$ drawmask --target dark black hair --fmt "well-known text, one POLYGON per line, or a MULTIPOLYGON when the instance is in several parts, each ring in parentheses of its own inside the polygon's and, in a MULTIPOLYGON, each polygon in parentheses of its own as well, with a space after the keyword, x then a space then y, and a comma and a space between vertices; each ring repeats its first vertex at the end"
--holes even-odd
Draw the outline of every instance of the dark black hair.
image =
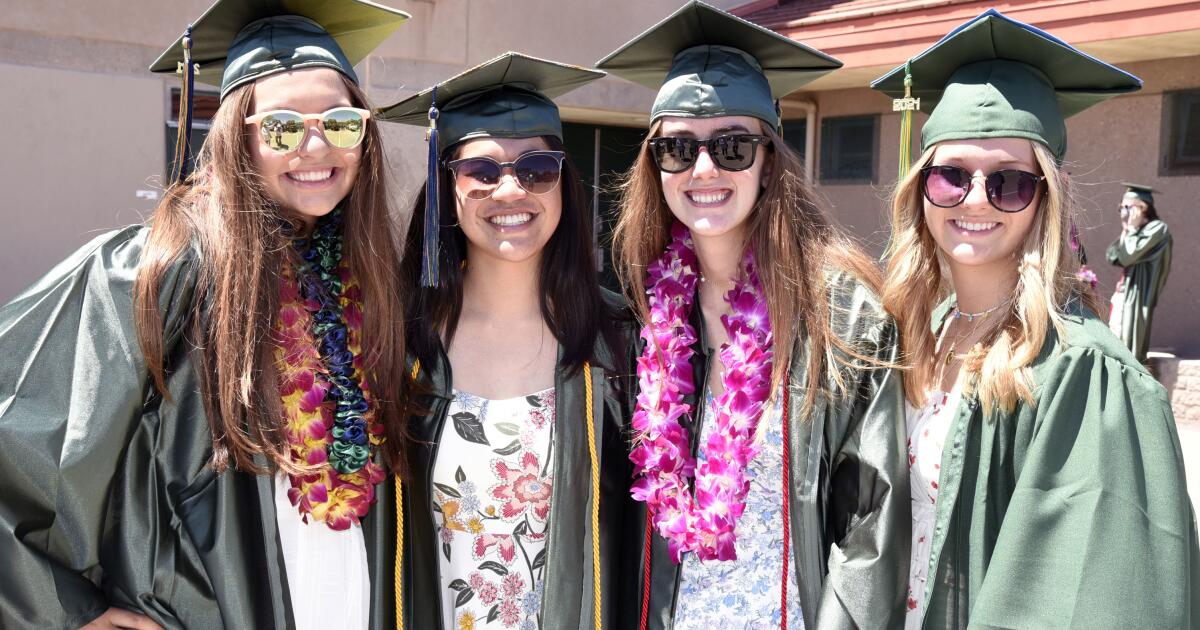
MULTIPOLYGON (((616 334, 612 324, 617 317, 616 309, 607 303, 601 293, 592 237, 592 214, 588 208, 581 178, 571 159, 568 155, 564 160, 559 189, 562 196, 562 213, 557 227, 542 251, 539 274, 539 297, 542 316, 562 348, 561 364, 571 375, 581 368, 586 361, 595 361, 594 348, 599 335, 615 350, 616 334)), ((445 330, 447 346, 453 339, 462 308, 466 236, 457 224, 453 177, 446 168, 441 168, 440 218, 439 288, 420 287, 425 209, 425 187, 418 193, 412 212, 401 265, 402 278, 417 292, 407 302, 407 322, 410 351, 426 365, 435 365, 441 330, 445 330)), ((562 151, 564 146, 558 138, 543 137, 551 150, 562 151)), ((444 156, 454 152, 457 146, 446 149, 444 156)))

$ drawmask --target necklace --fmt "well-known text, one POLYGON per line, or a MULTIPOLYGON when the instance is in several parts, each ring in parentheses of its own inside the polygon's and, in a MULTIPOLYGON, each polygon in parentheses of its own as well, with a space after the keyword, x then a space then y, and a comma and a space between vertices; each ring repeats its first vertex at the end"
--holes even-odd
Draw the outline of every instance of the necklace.
POLYGON ((724 370, 722 381, 724 390, 715 402, 715 429, 703 445, 704 461, 698 463, 690 454, 689 433, 678 420, 692 411, 684 396, 695 392, 690 360, 697 337, 689 321, 699 279, 698 264, 689 230, 677 221, 671 228, 672 237, 662 257, 647 267, 648 321, 641 334, 646 346, 638 362, 639 393, 632 423, 638 434, 629 458, 634 465, 633 499, 645 502, 655 528, 667 541, 673 561, 679 564, 685 551, 695 552, 702 561, 736 559, 735 523, 743 512, 749 485, 744 469, 758 451, 754 438, 770 388, 772 365, 772 337, 767 307, 751 252, 747 252, 737 282, 724 298, 731 310, 720 319, 730 340, 718 352, 724 370))
POLYGON ((986 318, 989 314, 1010 303, 1012 298, 1008 298, 988 309, 975 313, 969 313, 961 311, 958 307, 957 301, 952 305, 953 317, 956 319, 962 317, 966 318, 968 322, 972 322, 976 319, 986 318))
POLYGON ((294 241, 301 262, 294 268, 285 264, 282 274, 279 316, 274 333, 276 362, 285 419, 285 429, 293 461, 316 467, 316 472, 289 477, 288 497, 307 523, 310 515, 335 530, 345 530, 365 516, 375 499, 374 487, 386 474, 371 456, 383 439, 383 427, 377 422, 361 360, 361 292, 349 268, 342 260, 340 209, 321 219, 311 237, 294 241))

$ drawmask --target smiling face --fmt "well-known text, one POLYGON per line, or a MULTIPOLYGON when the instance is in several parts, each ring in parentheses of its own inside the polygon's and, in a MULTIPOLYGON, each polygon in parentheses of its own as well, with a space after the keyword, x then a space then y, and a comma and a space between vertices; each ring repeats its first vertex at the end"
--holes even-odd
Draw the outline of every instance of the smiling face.
MULTIPOLYGON (((660 172, 664 198, 673 215, 691 230, 693 238, 735 238, 742 240, 747 227, 747 221, 759 197, 763 184, 763 178, 769 175, 767 149, 759 145, 753 165, 744 171, 725 171, 714 163, 706 148, 700 148, 696 161, 691 168, 679 173, 660 172)), ((744 134, 763 134, 762 124, 757 118, 743 116, 733 116, 699 119, 672 117, 663 117, 660 136, 692 138, 703 140, 725 135, 744 134)))
MULTIPOLYGON (((500 261, 517 262, 538 261, 543 249, 557 228, 562 212, 563 185, 561 181, 554 189, 544 194, 532 194, 521 188, 511 170, 506 169, 498 185, 489 197, 482 199, 470 199, 455 185, 455 193, 458 222, 467 239, 468 258, 478 261, 482 257, 500 261)), ((485 138, 467 141, 458 149, 455 159, 460 160, 475 157, 488 157, 499 163, 513 162, 527 152, 550 150, 543 137, 521 139, 485 138)))
MULTIPOLYGON (((308 121, 306 136, 295 150, 285 153, 276 152, 261 140, 256 125, 250 151, 267 193, 283 211, 294 214, 310 226, 320 217, 329 213, 346 197, 352 187, 358 172, 362 154, 362 144, 347 150, 335 148, 327 142, 316 121, 308 121)), ((308 68, 271 75, 255 81, 253 114, 282 109, 308 114, 319 114, 335 107, 352 106, 351 98, 339 72, 328 68, 308 68)))
POLYGON ((990 173, 1005 169, 1016 169, 1040 175, 1041 171, 1036 161, 1030 140, 1011 138, 993 138, 942 142, 938 144, 933 155, 931 165, 959 166, 972 174, 973 180, 966 198, 959 205, 948 208, 937 207, 922 197, 925 222, 934 240, 945 255, 952 269, 993 267, 998 265, 1015 266, 1017 254, 1034 223, 1043 192, 1040 185, 1032 201, 1025 209, 1015 213, 1000 212, 988 201, 984 187, 984 178, 990 173))

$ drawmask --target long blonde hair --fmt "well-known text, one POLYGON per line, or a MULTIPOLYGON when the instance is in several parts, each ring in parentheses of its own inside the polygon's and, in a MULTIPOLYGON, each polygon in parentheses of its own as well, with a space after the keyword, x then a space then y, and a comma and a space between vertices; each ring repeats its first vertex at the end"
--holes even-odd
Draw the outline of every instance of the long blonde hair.
MULTIPOLYGON (((197 371, 213 441, 212 467, 219 471, 232 467, 245 472, 262 473, 253 456, 260 453, 281 469, 298 475, 308 469, 291 461, 274 374, 271 333, 278 310, 279 283, 283 266, 290 263, 291 243, 282 226, 298 220, 285 214, 267 195, 250 152, 258 138, 244 120, 253 110, 253 82, 234 89, 223 99, 198 158, 196 169, 184 182, 171 185, 149 222, 150 230, 134 286, 138 339, 154 384, 167 396, 162 321, 158 307, 159 285, 173 264, 193 244, 199 249, 196 300, 191 309, 190 342, 198 348, 197 371)), ((359 172, 344 202, 344 256, 362 291, 362 347, 364 366, 379 419, 388 437, 381 449, 395 473, 404 474, 403 374, 404 357, 403 299, 407 294, 398 272, 399 258, 394 237, 382 139, 378 124, 367 124, 359 172)), ((367 107, 366 96, 356 84, 342 76, 354 107, 367 107)))
MULTIPOLYGON (((1092 296, 1075 276, 1079 263, 1069 245, 1069 227, 1076 211, 1070 181, 1047 146, 1032 141, 1034 157, 1046 180, 1038 207, 1022 211, 1036 211, 1035 221, 1015 256, 1019 257, 1017 281, 1011 309, 964 358, 964 367, 973 378, 967 380, 964 392, 977 394, 986 413, 1011 412, 1019 402, 1033 403, 1033 384, 1030 366, 1041 352, 1051 326, 1062 339, 1063 316, 1072 300, 1077 300, 1096 311, 1092 296)), ((927 149, 894 191, 892 209, 892 247, 881 297, 886 309, 899 318, 902 358, 908 368, 903 375, 907 399, 913 404, 921 407, 936 378, 936 333, 931 323, 935 306, 951 294, 950 281, 942 271, 942 255, 925 224, 919 170, 932 162, 936 146, 927 149)))
MULTIPOLYGON (((810 344, 806 386, 809 392, 824 391, 827 378, 838 388, 844 387, 841 370, 827 370, 838 350, 857 358, 864 358, 841 340, 832 329, 827 273, 832 269, 848 273, 876 292, 880 285, 879 273, 870 259, 839 230, 834 228, 825 211, 817 204, 805 179, 802 161, 778 134, 764 125, 764 134, 772 140, 766 158, 773 161, 773 170, 750 215, 747 246, 753 250, 766 299, 774 338, 772 381, 772 392, 788 371, 796 342, 802 338, 810 344)), ((620 217, 614 232, 614 251, 622 286, 644 322, 648 317, 648 304, 643 286, 646 267, 663 254, 674 218, 663 195, 659 170, 644 140, 634 163, 621 185, 620 217)), ((660 134, 661 121, 651 126, 647 140, 660 134)), ((805 415, 814 403, 814 396, 807 397, 805 415)))

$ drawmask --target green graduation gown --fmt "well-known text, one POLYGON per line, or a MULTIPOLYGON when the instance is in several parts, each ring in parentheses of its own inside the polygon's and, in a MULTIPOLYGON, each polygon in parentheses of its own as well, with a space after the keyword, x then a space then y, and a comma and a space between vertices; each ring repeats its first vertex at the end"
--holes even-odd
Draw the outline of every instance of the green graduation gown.
POLYGON ((965 396, 949 429, 942 458, 927 593, 925 629, 1200 629, 1200 559, 1194 515, 1188 496, 1179 441, 1167 393, 1094 315, 1077 312, 1067 316, 1065 340, 1051 331, 1033 367, 1036 405, 1019 404, 1014 412, 985 420, 977 399, 965 396))
MULTIPOLYGON (((791 480, 788 505, 791 534, 791 557, 806 629, 903 628, 904 620, 905 578, 908 572, 911 512, 907 464, 905 460, 903 391, 900 374, 892 369, 854 367, 845 371, 846 393, 835 397, 821 392, 809 417, 793 416, 789 431, 791 480)), ((646 584, 645 503, 632 502, 626 513, 626 545, 638 545, 624 553, 623 591, 620 629, 639 629, 643 597, 647 597, 647 629, 669 630, 673 624, 682 572, 672 561, 665 538, 652 534, 646 584)), ((861 353, 881 362, 897 361, 897 328, 872 291, 845 273, 830 273, 831 321, 834 333, 861 353)), ((793 357, 787 392, 790 410, 801 410, 811 393, 805 388, 809 347, 800 339, 793 357)), ((704 338, 705 326, 696 307, 692 323, 699 337, 698 351, 693 358, 694 383, 705 384, 712 353, 704 338)), ((690 433, 694 457, 699 445, 704 413, 697 396, 692 396, 693 417, 681 419, 690 433)))
MULTIPOLYGON (((0 628, 77 629, 113 606, 141 612, 168 629, 282 629, 294 627, 276 522, 273 477, 231 472, 217 474, 206 465, 212 453, 210 428, 199 393, 192 346, 183 338, 195 296, 196 253, 185 254, 163 278, 161 294, 170 402, 152 386, 135 333, 132 288, 149 229, 137 225, 96 238, 0 310, 0 554, 0 628)), ((363 523, 371 581, 371 629, 380 630, 393 624, 394 505, 390 479, 376 487, 378 500, 363 523)))
MULTIPOLYGON (((627 503, 631 471, 622 430, 630 413, 629 392, 632 385, 630 326, 623 306, 615 295, 605 292, 614 313, 622 313, 615 322, 625 347, 609 348, 601 338, 596 341, 596 361, 590 365, 593 389, 591 400, 586 399, 583 373, 568 374, 560 365, 555 374, 556 409, 552 437, 553 481, 547 529, 545 587, 541 605, 541 627, 547 630, 594 629, 594 624, 591 466, 585 412, 587 404, 592 408, 597 453, 600 463, 600 519, 601 607, 603 629, 624 628, 613 621, 618 604, 617 584, 627 577, 618 573, 623 544, 619 529, 627 503)), ((438 519, 433 510, 433 470, 453 391, 451 366, 441 346, 435 361, 421 363, 417 379, 429 391, 415 403, 429 412, 413 417, 410 429, 414 438, 410 455, 410 480, 404 484, 404 530, 403 577, 405 629, 436 630, 442 629, 442 592, 439 563, 441 544, 438 534, 438 519)))
POLYGON ((1107 258, 1110 263, 1123 268, 1121 283, 1123 290, 1123 300, 1113 305, 1113 309, 1122 307, 1120 338, 1140 362, 1145 362, 1150 339, 1153 312, 1167 279, 1171 263, 1173 240, 1165 222, 1156 219, 1145 224, 1139 230, 1122 235, 1107 248, 1107 258))

